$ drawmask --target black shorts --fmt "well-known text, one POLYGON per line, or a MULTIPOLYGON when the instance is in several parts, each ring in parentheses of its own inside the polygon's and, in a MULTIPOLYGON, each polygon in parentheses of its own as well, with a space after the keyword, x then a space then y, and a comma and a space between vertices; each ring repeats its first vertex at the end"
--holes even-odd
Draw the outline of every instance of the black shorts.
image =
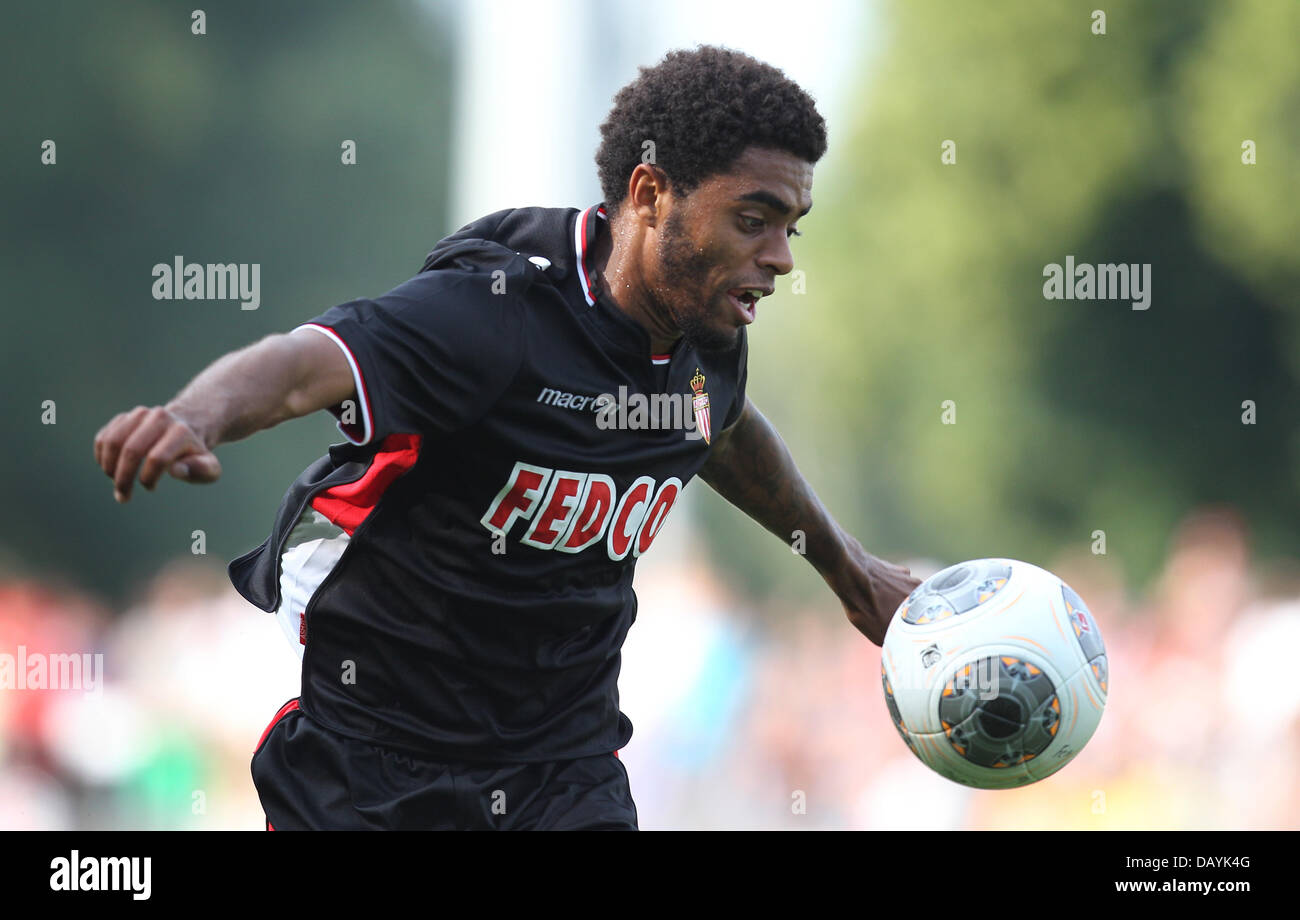
POLYGON ((296 698, 282 707, 261 737, 251 763, 252 776, 266 816, 268 830, 313 829, 402 830, 638 830, 637 816, 625 767, 615 753, 557 762, 518 764, 456 764, 431 762, 329 731, 302 712, 296 698))

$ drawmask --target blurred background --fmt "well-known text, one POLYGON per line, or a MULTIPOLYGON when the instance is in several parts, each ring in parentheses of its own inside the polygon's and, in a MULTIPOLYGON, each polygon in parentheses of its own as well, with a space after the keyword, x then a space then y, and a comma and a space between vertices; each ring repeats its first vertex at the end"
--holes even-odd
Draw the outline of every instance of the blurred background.
POLYGON ((814 571, 699 483, 638 568, 640 612, 623 654, 622 705, 637 731, 624 753, 644 828, 1300 828, 1300 685, 1287 662, 1300 640, 1300 58, 1300 5, 1266 0, 1107 3, 1102 35, 1091 3, 773 2, 547 2, 205 3, 205 33, 192 32, 194 3, 26 4, 6 11, 0 185, 4 319, 0 654, 102 654, 104 682, 94 691, 0 688, 0 828, 261 828, 248 762, 264 726, 298 687, 298 660, 272 619, 234 594, 224 565, 264 540, 285 487, 341 435, 323 412, 219 449, 225 476, 213 487, 164 484, 120 507, 92 457, 92 437, 117 411, 164 402, 216 357, 352 298, 380 294, 413 274, 434 242, 475 217, 509 205, 586 206, 600 199, 592 157, 614 92, 672 48, 724 43, 780 67, 819 100, 831 138, 794 251, 802 289, 783 278, 751 335, 749 395, 780 430, 829 509, 873 552, 927 574, 960 559, 1007 555, 1054 570, 1084 597, 1101 626, 1112 668, 1109 707, 1091 744, 1062 773, 1020 791, 974 792, 933 775, 909 753, 891 726, 879 685, 879 650, 854 631, 814 571), (151 267, 180 255, 190 261, 260 263, 263 302, 153 300, 151 267), (1043 299, 1043 267, 1072 255, 1080 263, 1151 263, 1152 303, 1043 299), (340 163, 345 140, 356 141, 356 165, 340 163))

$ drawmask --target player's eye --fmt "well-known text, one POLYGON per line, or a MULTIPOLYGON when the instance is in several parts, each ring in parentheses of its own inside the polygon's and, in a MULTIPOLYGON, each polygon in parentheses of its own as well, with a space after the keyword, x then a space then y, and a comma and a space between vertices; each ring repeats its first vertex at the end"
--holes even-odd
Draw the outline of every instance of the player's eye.
MULTIPOLYGON (((762 230, 766 223, 764 219, 747 216, 742 216, 741 220, 746 229, 755 232, 762 230)), ((787 238, 802 236, 801 232, 794 228, 790 228, 787 232, 787 238)))

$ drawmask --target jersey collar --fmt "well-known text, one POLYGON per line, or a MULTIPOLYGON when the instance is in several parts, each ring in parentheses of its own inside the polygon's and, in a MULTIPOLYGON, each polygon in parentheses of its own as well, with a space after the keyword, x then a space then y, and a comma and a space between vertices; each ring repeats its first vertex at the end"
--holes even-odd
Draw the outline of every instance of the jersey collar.
POLYGON ((607 226, 607 216, 603 203, 591 206, 580 212, 574 226, 575 249, 579 283, 588 307, 595 306, 597 301, 596 280, 594 271, 588 266, 589 254, 594 251, 597 238, 602 226, 607 226))
MULTIPOLYGON (((602 201, 579 212, 574 224, 574 248, 579 286, 588 308, 588 314, 610 340, 643 360, 648 356, 651 364, 662 365, 668 364, 671 354, 650 354, 650 342, 648 333, 609 299, 604 289, 603 278, 589 263, 600 235, 609 233, 607 212, 602 201)), ((680 339, 673 351, 682 345, 680 339)))

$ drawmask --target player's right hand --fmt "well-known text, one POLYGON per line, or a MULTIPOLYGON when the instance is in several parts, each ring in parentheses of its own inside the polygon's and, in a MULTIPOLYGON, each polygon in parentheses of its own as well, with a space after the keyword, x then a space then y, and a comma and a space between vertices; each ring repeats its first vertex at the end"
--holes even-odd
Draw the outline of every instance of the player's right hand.
POLYGON ((138 406, 130 411, 118 414, 99 431, 94 440, 95 461, 114 482, 114 497, 121 503, 128 501, 138 472, 141 485, 152 491, 165 471, 184 482, 203 483, 216 481, 221 473, 221 464, 202 438, 182 417, 162 406, 148 407, 138 406))

